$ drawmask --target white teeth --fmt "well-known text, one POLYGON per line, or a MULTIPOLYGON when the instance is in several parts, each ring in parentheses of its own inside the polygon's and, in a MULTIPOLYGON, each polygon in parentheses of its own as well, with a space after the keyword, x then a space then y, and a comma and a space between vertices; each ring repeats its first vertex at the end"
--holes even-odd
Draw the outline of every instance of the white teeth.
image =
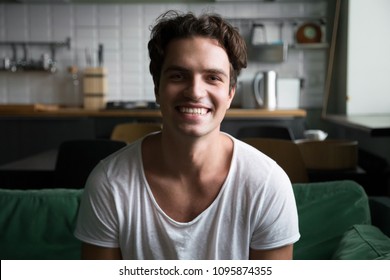
POLYGON ((204 108, 194 108, 180 107, 180 112, 184 113, 200 115, 205 115, 207 112, 208 111, 204 108))

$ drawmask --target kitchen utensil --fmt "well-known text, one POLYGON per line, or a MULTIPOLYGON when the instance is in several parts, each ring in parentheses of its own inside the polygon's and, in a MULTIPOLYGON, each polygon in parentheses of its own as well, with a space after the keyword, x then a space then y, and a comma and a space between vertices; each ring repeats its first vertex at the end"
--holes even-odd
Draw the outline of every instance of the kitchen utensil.
POLYGON ((280 43, 269 44, 265 44, 253 45, 248 48, 248 56, 251 61, 254 61, 266 63, 280 63, 286 61, 288 52, 288 44, 283 42, 278 42, 280 43))
POLYGON ((255 75, 253 83, 253 90, 255 99, 259 107, 265 109, 272 110, 276 109, 277 82, 277 73, 274 71, 265 71, 263 72, 259 72, 255 75))
POLYGON ((6 57, 3 59, 3 69, 5 70, 9 70, 11 66, 11 62, 10 58, 6 57))
POLYGON ((280 35, 280 30, 281 26, 273 26, 269 25, 265 26, 259 23, 255 23, 257 24, 253 24, 250 37, 250 43, 248 46, 248 56, 250 60, 262 62, 273 63, 277 63, 285 61, 287 57, 288 45, 281 40, 280 35), (267 28, 269 32, 267 32, 267 28))
POLYGON ((68 81, 67 96, 65 104, 65 106, 70 107, 79 107, 82 103, 82 98, 80 90, 81 86, 80 85, 79 74, 79 70, 77 66, 73 65, 68 67, 68 74, 69 72, 68 81))
POLYGON ((84 83, 83 87, 84 91, 84 109, 90 109, 95 110, 104 109, 106 106, 106 97, 108 89, 107 84, 107 72, 106 68, 102 67, 87 67, 84 72, 84 83))
POLYGON ((267 42, 266 31, 263 24, 253 24, 252 29, 251 40, 251 44, 254 45, 263 44, 267 42))
POLYGON ((89 48, 85 48, 86 63, 87 67, 92 67, 92 59, 91 52, 89 48))
POLYGON ((99 44, 98 49, 98 66, 102 66, 103 64, 103 50, 104 52, 103 44, 99 44))

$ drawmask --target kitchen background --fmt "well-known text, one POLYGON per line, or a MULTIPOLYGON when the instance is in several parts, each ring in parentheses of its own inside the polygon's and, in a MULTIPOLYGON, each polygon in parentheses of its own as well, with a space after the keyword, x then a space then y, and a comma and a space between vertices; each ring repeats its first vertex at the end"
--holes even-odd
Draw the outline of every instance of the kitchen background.
MULTIPOLYGON (((280 79, 300 79, 299 107, 307 109, 322 107, 328 51, 327 1, 277 2, 262 2, 218 1, 214 3, 184 4, 27 4, 0 4, 0 42, 53 42, 60 43, 55 49, 56 72, 53 74, 41 71, 0 71, 0 104, 16 104, 34 103, 57 104, 67 106, 82 105, 82 88, 78 92, 69 70, 69 66, 75 66, 79 69, 80 88, 84 69, 89 65, 85 54, 91 54, 91 66, 98 66, 97 56, 99 43, 103 45, 104 53, 103 64, 107 69, 108 86, 107 101, 154 101, 152 80, 148 70, 147 42, 150 34, 149 28, 157 16, 169 9, 175 9, 183 11, 192 11, 197 14, 203 11, 216 12, 231 20, 232 24, 238 27, 249 43, 252 39, 252 24, 260 23, 264 25, 262 37, 257 39, 265 43, 277 44, 283 42, 288 44, 287 58, 282 62, 269 63, 251 59, 248 68, 243 71, 242 76, 253 76, 257 71, 268 70, 276 70, 280 79), (322 38, 321 43, 314 47, 296 45, 295 34, 298 27, 309 19, 321 23, 322 38), (69 37, 70 44, 66 45, 69 37)), ((49 45, 31 45, 25 49, 21 46, 16 46, 17 58, 37 61, 52 56, 49 45)), ((0 68, 4 67, 4 60, 14 57, 11 45, 0 44, 0 57, 2 64, 0 68)))
MULTIPOLYGON (((390 192, 390 153, 389 136, 373 137, 367 131, 329 121, 323 114, 346 114, 347 103, 352 100, 365 109, 369 106, 370 112, 376 113, 379 102, 382 108, 388 109, 389 96, 386 78, 379 84, 366 81, 368 77, 387 77, 388 53, 380 54, 377 44, 371 43, 382 37, 367 38, 372 34, 388 34, 388 20, 383 24, 366 24, 376 22, 377 17, 388 11, 389 2, 385 0, 370 1, 366 0, 317 0, 244 0, 149 0, 141 4, 139 0, 115 0, 116 4, 106 0, 90 0, 102 4, 85 4, 86 0, 0 0, 0 104, 23 104, 40 103, 67 106, 82 106, 83 100, 82 78, 88 64, 86 54, 91 55, 90 66, 98 66, 97 56, 99 45, 103 45, 104 54, 103 66, 107 68, 108 89, 106 101, 154 101, 153 86, 148 69, 147 43, 149 38, 149 29, 158 15, 170 9, 199 13, 205 11, 220 13, 238 27, 250 46, 253 41, 277 47, 283 42, 288 45, 287 57, 282 61, 272 63, 259 60, 260 55, 251 48, 248 68, 243 71, 240 80, 250 81, 258 71, 276 70, 280 81, 298 81, 298 101, 285 105, 304 109, 307 113, 304 123, 306 129, 320 129, 328 133, 328 139, 344 139, 357 140, 359 144, 359 164, 363 163, 371 173, 370 178, 383 177, 390 192), (19 42, 15 47, 18 61, 45 61, 50 63, 52 52, 50 44, 54 43, 56 71, 19 71, 4 70, 15 56, 10 42, 19 42), (297 31, 307 22, 313 22, 320 25, 322 36, 320 41, 314 44, 296 44, 297 31), (341 5, 339 26, 335 42, 331 40, 336 3, 341 5), (329 55, 333 45, 335 49, 331 78, 327 77, 329 55), (265 28, 256 29, 255 35, 252 39, 253 26, 260 24, 265 28), (78 69, 78 76, 74 76, 68 71, 71 65, 73 70, 78 69), (350 10, 351 2, 359 6, 358 10, 350 10), (369 90, 361 90, 360 84, 364 81, 369 90), (356 79, 351 78, 351 72, 360 73, 356 79), (357 86, 362 95, 355 95, 357 86), (355 34, 355 40, 351 42, 351 33, 355 34), (23 43, 35 43, 27 46, 23 49, 23 43), (356 56, 351 59, 351 48, 356 56), (350 27, 352 17, 356 22, 350 27), (352 93, 350 84, 354 85, 355 89, 352 93), (79 80, 78 86, 74 78, 79 80)), ((288 95, 296 92, 290 88, 279 92, 283 100, 291 100, 288 95)), ((17 146, 17 142, 8 140, 7 128, 1 134, 6 144, 17 146)), ((241 98, 235 99, 234 106, 244 105, 241 98)), ((15 127, 8 124, 9 132, 15 127)), ((373 186, 383 184, 372 181, 373 186)), ((386 44, 380 48, 386 50, 386 44)), ((19 153, 20 147, 14 149, 19 153)))

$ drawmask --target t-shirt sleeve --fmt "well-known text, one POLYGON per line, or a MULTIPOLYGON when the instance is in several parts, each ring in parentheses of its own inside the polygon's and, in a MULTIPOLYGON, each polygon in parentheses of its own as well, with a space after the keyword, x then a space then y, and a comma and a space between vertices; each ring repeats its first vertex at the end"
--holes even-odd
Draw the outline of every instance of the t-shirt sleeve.
POLYGON ((266 183, 265 191, 265 195, 260 204, 261 205, 257 210, 257 221, 251 241, 251 248, 257 250, 263 250, 276 248, 295 243, 300 238, 298 221, 298 217, 295 199, 291 183, 284 170, 277 165, 275 165, 266 183))
POLYGON ((81 200, 75 232, 75 236, 82 241, 91 244, 104 247, 113 248, 119 247, 118 234, 118 218, 113 195, 104 169, 104 165, 101 161, 91 173, 87 181, 83 195, 81 200))

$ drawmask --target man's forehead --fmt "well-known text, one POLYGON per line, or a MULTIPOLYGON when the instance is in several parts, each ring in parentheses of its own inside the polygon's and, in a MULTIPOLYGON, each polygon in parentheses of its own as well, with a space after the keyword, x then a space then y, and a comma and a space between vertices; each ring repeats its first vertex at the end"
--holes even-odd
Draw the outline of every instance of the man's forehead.
POLYGON ((188 38, 176 39, 170 42, 165 50, 166 54, 164 61, 165 67, 170 67, 172 64, 176 67, 186 67, 191 64, 202 65, 206 69, 211 69, 211 71, 228 71, 230 68, 229 58, 225 49, 221 47, 217 40, 203 37, 192 37, 188 38), (223 69, 227 67, 227 70, 223 69))

